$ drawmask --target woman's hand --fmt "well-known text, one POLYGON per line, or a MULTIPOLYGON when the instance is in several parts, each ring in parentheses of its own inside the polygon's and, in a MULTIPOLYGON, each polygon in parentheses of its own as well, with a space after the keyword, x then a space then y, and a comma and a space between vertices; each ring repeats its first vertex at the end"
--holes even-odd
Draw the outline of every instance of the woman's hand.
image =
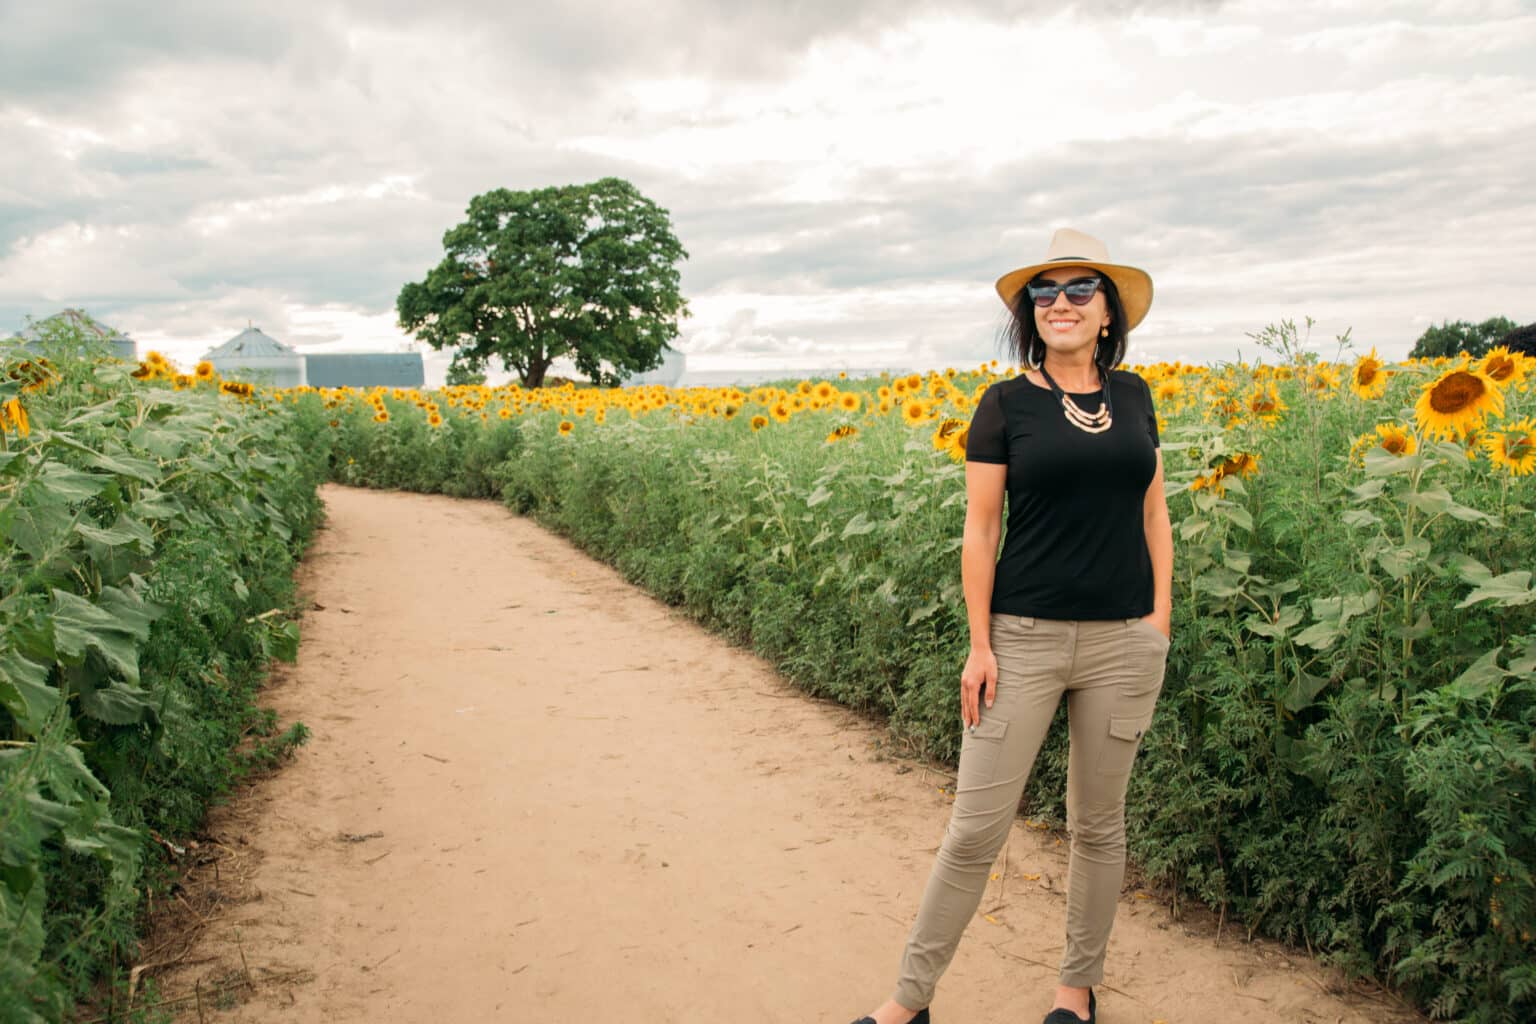
POLYGON ((1142 621, 1150 623, 1171 640, 1171 608, 1159 611, 1156 610, 1148 616, 1143 617, 1142 621))
POLYGON ((980 724, 980 696, 984 691, 986 706, 990 708, 995 700, 998 675, 998 669, 995 654, 989 649, 980 651, 972 648, 962 672, 961 686, 962 721, 968 727, 980 724))

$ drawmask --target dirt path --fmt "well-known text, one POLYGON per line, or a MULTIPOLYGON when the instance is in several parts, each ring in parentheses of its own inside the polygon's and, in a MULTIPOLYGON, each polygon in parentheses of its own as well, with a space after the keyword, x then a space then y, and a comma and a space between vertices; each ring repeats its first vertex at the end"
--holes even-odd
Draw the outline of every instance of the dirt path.
MULTIPOLYGON (((293 763, 214 816, 209 831, 231 851, 223 873, 245 877, 245 902, 230 901, 202 925, 195 948, 161 984, 166 997, 210 989, 233 971, 259 982, 239 1006, 218 1010, 204 997, 205 1019, 236 1022, 733 1021, 848 1023, 888 995, 904 938, 948 816, 947 775, 883 757, 877 728, 836 706, 805 699, 756 658, 733 648, 627 584, 614 572, 495 503, 326 486, 327 522, 300 573, 307 611, 299 664, 281 669, 267 697, 285 723, 300 718, 314 733, 293 763)), ((1218 946, 1207 927, 1172 923, 1160 904, 1127 891, 1116 923, 1100 1005, 1102 1024, 1406 1020, 1385 1000, 1341 991, 1329 971, 1268 945, 1242 943, 1230 928, 1218 946)), ((1035 1022, 1048 1010, 1064 924, 1065 847, 1019 822, 987 894, 933 1005, 938 1022, 1035 1022)))

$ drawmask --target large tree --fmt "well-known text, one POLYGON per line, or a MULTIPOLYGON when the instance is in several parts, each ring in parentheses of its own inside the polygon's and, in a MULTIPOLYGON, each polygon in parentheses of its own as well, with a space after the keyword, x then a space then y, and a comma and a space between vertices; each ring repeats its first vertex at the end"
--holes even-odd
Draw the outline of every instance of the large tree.
POLYGON ((1528 356, 1536 357, 1536 322, 1515 329, 1505 335, 1500 343, 1511 351, 1521 353, 1528 356))
POLYGON ((1429 328, 1422 334, 1409 354, 1411 358, 1453 357, 1464 350, 1474 358, 1481 358, 1491 348, 1498 344, 1501 338, 1517 326, 1513 321, 1501 316, 1490 318, 1477 324, 1466 321, 1448 321, 1429 328))
POLYGON ((396 302, 400 325, 435 348, 455 351, 455 362, 467 370, 483 369, 494 359, 519 375, 526 387, 540 386, 553 359, 571 357, 580 373, 597 384, 618 385, 629 374, 656 368, 688 309, 680 293, 677 264, 688 255, 671 231, 668 213, 622 179, 606 178, 592 183, 526 191, 494 190, 472 198, 465 221, 444 234, 445 257, 422 281, 405 284, 396 302))

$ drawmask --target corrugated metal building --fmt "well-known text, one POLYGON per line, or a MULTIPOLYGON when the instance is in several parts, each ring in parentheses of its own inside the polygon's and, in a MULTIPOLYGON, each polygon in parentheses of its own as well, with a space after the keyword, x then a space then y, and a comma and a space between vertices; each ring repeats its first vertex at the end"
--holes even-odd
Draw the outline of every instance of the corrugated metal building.
POLYGON ((82 309, 68 308, 43 320, 33 322, 16 336, 28 351, 42 353, 46 341, 57 342, 76 333, 87 346, 95 348, 99 345, 103 351, 116 358, 131 362, 137 362, 136 343, 123 332, 97 321, 82 309))
POLYGON ((296 387, 306 383, 304 355, 251 326, 224 343, 208 351, 202 358, 212 363, 221 377, 280 388, 296 387))
POLYGON ((424 384, 424 365, 420 352, 394 353, 355 353, 307 353, 307 384, 313 387, 368 387, 379 386, 409 388, 421 388, 424 384))

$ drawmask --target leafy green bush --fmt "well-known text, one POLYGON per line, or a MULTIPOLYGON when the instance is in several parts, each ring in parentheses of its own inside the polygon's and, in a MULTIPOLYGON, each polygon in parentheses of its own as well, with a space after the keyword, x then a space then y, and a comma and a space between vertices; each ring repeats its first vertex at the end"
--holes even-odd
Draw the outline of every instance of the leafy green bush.
POLYGON ((184 836, 198 827, 207 805, 250 768, 232 750, 257 717, 253 696, 271 657, 294 657, 297 643, 291 570, 321 514, 316 488, 325 473, 326 450, 300 446, 282 408, 218 393, 217 385, 182 391, 134 380, 120 363, 79 359, 64 345, 50 363, 12 346, 0 350, 0 399, 22 402, 27 424, 0 435, 0 936, 0 1020, 57 1021, 114 962, 132 964, 140 889, 158 880, 158 854, 148 835, 184 836))

